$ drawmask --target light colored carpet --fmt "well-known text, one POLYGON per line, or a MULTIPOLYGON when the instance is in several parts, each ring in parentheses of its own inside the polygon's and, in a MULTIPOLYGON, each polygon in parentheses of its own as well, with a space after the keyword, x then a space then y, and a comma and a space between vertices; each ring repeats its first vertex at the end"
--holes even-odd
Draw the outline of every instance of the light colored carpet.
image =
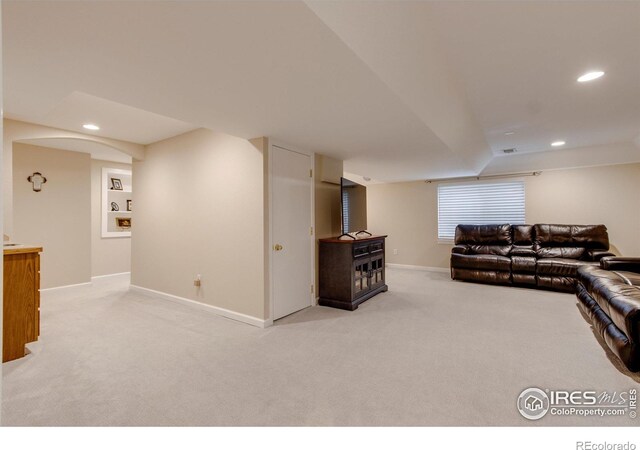
POLYGON ((516 410, 516 398, 525 387, 622 391, 637 386, 637 381, 614 365, 577 308, 575 296, 561 293, 454 282, 444 273, 388 269, 390 291, 373 298, 352 312, 320 307, 310 308, 288 317, 263 330, 180 305, 128 292, 126 280, 96 283, 92 286, 43 293, 41 338, 28 357, 4 364, 3 425, 443 425, 636 425, 628 418, 547 417, 534 423, 523 419, 516 410))

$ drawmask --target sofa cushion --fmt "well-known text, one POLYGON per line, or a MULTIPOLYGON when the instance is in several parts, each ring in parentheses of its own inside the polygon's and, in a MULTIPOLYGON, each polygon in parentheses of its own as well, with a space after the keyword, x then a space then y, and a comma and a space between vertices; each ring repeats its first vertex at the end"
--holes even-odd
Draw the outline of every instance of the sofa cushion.
POLYGON ((515 256, 523 256, 536 257, 536 253, 533 249, 532 247, 522 246, 517 246, 515 245, 511 248, 510 255, 515 256))
POLYGON ((485 254, 479 255, 473 255, 451 254, 451 267, 456 268, 493 271, 502 271, 509 272, 511 269, 511 259, 507 257, 496 255, 489 255, 485 254))
POLYGON ((457 225, 455 235, 455 244, 479 245, 490 246, 509 246, 512 244, 511 229, 511 225, 507 224, 497 224, 495 225, 457 225))
POLYGON ((536 274, 536 283, 537 287, 547 289, 564 292, 571 293, 575 292, 576 279, 571 276, 545 275, 536 274))
POLYGON ((459 268, 452 268, 451 271, 452 279, 457 280, 470 281, 484 283, 509 285, 512 284, 511 277, 511 273, 506 271, 495 271, 479 270, 459 268))
POLYGON ((536 247, 536 254, 538 258, 553 258, 576 259, 581 259, 585 254, 586 249, 583 247, 536 247))
POLYGON ((533 246, 533 239, 534 227, 531 225, 512 225, 513 235, 513 244, 520 246, 533 246))
POLYGON ((514 256, 536 256, 535 252, 533 249, 533 226, 529 225, 512 225, 513 241, 513 247, 511 248, 510 255, 514 256))
POLYGON ((534 227, 534 242, 543 247, 557 246, 560 247, 578 247, 604 249, 609 249, 609 240, 606 226, 602 225, 566 225, 544 224, 536 224, 534 227))
POLYGON ((573 259, 557 258, 544 258, 542 259, 538 259, 536 265, 536 273, 540 275, 562 276, 567 277, 575 277, 578 269, 579 268, 585 265, 590 265, 598 268, 598 263, 594 262, 582 261, 573 259))
POLYGON ((597 266, 589 265, 585 265, 578 270, 576 277, 588 292, 599 292, 604 286, 623 283, 630 286, 634 286, 640 288, 640 274, 631 272, 604 270, 597 266))
POLYGON ((527 273, 531 273, 535 274, 536 270, 536 259, 537 258, 533 257, 511 256, 512 264, 512 268, 513 272, 527 273))
POLYGON ((577 279, 589 293, 594 289, 594 283, 599 284, 600 280, 609 279, 609 280, 618 281, 620 280, 618 276, 612 271, 603 270, 598 267, 589 265, 579 269, 576 275, 577 279))
POLYGON ((517 273, 513 273, 512 276, 512 280, 514 284, 531 285, 535 286, 537 281, 535 275, 533 274, 517 273))
POLYGON ((512 247, 510 246, 486 245, 468 245, 468 254, 473 255, 496 255, 505 257, 509 255, 511 251, 512 247))

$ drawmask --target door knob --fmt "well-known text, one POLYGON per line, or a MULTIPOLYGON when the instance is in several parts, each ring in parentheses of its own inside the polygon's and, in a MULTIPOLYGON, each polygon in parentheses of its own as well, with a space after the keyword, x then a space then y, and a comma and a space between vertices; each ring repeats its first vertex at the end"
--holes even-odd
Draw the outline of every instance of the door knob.
POLYGON ((283 248, 283 246, 279 244, 275 244, 277 245, 274 245, 274 250, 277 251, 281 251, 283 248))

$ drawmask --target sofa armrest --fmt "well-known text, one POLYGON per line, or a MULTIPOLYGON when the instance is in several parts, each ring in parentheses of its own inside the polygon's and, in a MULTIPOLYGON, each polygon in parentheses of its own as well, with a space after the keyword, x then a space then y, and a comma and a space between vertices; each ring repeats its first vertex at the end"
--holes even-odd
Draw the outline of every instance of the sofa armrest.
POLYGON ((454 254, 468 254, 469 252, 469 247, 465 245, 455 245, 452 249, 451 253, 454 254))
POLYGON ((619 295, 612 295, 607 298, 608 308, 607 313, 618 329, 622 331, 633 347, 637 346, 640 341, 640 291, 632 286, 622 285, 617 293, 619 295))
POLYGON ((616 256, 615 254, 610 252, 607 250, 590 249, 586 251, 586 256, 589 261, 599 261, 604 257, 611 257, 616 256))
POLYGON ((606 256, 608 257, 603 257, 600 261, 601 268, 606 270, 627 271, 631 272, 640 273, 640 257, 616 257, 606 256))

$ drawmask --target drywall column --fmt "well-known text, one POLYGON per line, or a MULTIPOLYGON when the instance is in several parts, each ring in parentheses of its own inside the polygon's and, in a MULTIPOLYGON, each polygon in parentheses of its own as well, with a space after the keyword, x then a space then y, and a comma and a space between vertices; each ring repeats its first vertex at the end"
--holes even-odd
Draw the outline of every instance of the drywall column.
POLYGON ((147 146, 145 160, 133 164, 134 190, 133 194, 134 214, 132 220, 132 287, 159 292, 178 299, 194 301, 209 306, 212 311, 258 325, 265 321, 264 222, 264 152, 247 140, 204 129, 200 129, 147 146), (201 275, 201 287, 194 286, 194 277, 201 275))
POLYGON ((264 299, 263 317, 266 318, 270 317, 271 306, 270 269, 270 254, 271 252, 269 239, 270 233, 270 218, 269 214, 270 210, 269 197, 269 139, 265 137, 251 139, 249 142, 262 153, 263 157, 263 228, 264 242, 263 247, 264 299))

